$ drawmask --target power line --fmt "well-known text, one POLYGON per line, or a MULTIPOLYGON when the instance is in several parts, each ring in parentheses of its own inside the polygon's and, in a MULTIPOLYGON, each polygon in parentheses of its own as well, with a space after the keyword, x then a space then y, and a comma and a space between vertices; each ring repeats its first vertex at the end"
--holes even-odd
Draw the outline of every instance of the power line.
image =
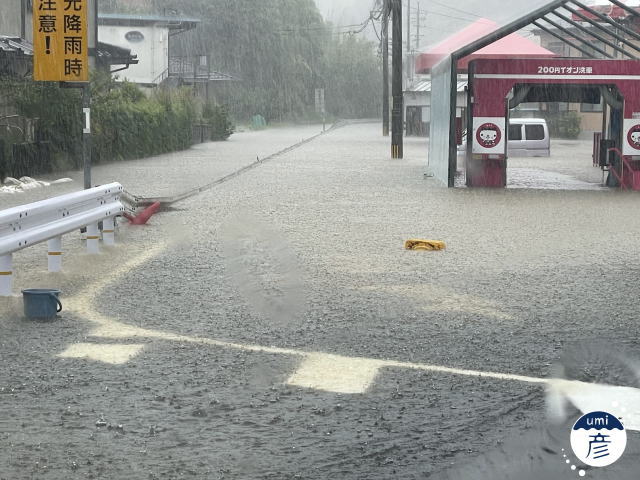
POLYGON ((374 9, 379 2, 378 0, 374 0, 374 3, 367 19, 361 23, 334 27, 334 29, 348 29, 344 31, 331 31, 332 29, 326 25, 312 27, 284 29, 275 32, 276 34, 285 35, 303 32, 310 32, 315 31, 329 35, 356 35, 363 32, 370 24, 372 25, 377 37, 381 39, 377 32, 374 22, 381 19, 382 15, 382 9, 378 10, 374 9))
POLYGON ((450 10, 457 11, 457 12, 477 18, 483 18, 483 17, 472 12, 471 12, 453 7, 442 3, 436 0, 430 0, 430 3, 432 3, 446 8, 450 10))
POLYGON ((378 32, 376 27, 375 22, 372 22, 372 27, 375 34, 379 41, 382 42, 382 38, 380 34, 378 32))
POLYGON ((481 21, 483 17, 481 17, 477 19, 473 19, 465 18, 457 16, 445 14, 440 12, 438 12, 431 10, 425 10, 425 12, 431 15, 443 16, 444 17, 461 20, 468 22, 472 22, 481 21))

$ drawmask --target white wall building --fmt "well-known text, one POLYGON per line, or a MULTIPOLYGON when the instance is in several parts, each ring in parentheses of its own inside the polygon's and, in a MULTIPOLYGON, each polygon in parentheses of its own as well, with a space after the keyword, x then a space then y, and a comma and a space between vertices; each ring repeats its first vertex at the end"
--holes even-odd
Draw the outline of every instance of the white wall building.
POLYGON ((100 41, 128 49, 137 56, 139 63, 118 74, 119 79, 128 81, 145 86, 156 86, 169 77, 170 55, 170 43, 172 36, 196 27, 200 20, 183 18, 146 15, 109 14, 99 14, 98 21, 99 25, 98 32, 100 41))
POLYGON ((19 37, 23 36, 21 25, 22 13, 22 5, 20 0, 6 0, 2 2, 2 14, 0 14, 0 35, 3 35, 11 37, 19 37))

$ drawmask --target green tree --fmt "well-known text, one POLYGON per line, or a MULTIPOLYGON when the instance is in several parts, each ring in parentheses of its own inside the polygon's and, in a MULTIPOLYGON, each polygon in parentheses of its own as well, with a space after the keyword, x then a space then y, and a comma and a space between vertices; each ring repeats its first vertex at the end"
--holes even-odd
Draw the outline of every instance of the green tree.
POLYGON ((328 109, 333 115, 344 118, 370 118, 378 116, 381 110, 381 97, 380 93, 381 75, 381 66, 375 54, 371 43, 355 36, 349 36, 345 38, 334 38, 329 47, 327 54, 327 69, 325 75, 327 79, 325 96, 328 109))
MULTIPOLYGON (((172 54, 188 56, 209 55, 213 69, 228 73, 240 78, 241 82, 218 82, 212 88, 219 103, 227 104, 232 115, 236 118, 247 119, 256 114, 261 114, 268 120, 292 120, 310 118, 314 110, 314 92, 316 88, 326 88, 327 107, 330 114, 345 117, 375 116, 380 108, 380 79, 379 64, 373 44, 357 37, 341 38, 322 18, 313 0, 148 0, 153 5, 147 10, 151 13, 174 10, 185 16, 194 17, 202 20, 196 30, 176 36, 172 43, 172 54)), ((130 0, 110 0, 112 7, 124 11, 134 5, 130 0)), ((140 2, 134 4, 139 8, 140 2)))

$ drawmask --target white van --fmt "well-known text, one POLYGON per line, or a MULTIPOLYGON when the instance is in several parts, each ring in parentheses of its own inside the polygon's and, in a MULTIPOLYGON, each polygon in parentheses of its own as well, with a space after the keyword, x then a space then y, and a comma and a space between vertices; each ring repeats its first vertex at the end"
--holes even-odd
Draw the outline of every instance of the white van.
MULTIPOLYGON (((508 147, 508 157, 550 157, 550 141, 549 130, 545 119, 527 118, 513 118, 509 120, 509 127, 507 147, 508 147)), ((458 154, 463 156, 466 151, 466 134, 463 137, 463 144, 458 146, 458 154)))
POLYGON ((545 119, 526 118, 513 118, 509 120, 508 145, 508 157, 550 157, 550 143, 549 130, 545 119))

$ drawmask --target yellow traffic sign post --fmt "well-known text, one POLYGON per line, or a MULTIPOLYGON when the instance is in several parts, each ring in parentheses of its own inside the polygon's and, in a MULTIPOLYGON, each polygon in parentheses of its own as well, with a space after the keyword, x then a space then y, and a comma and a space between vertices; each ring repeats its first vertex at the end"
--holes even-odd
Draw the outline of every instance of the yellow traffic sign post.
POLYGON ((88 82, 89 77, 87 4, 89 0, 36 0, 33 5, 34 69, 34 80, 42 81, 88 82))
POLYGON ((33 77, 35 81, 62 82, 80 83, 82 90, 82 104, 85 121, 83 136, 84 184, 85 188, 91 188, 91 175, 90 116, 89 61, 89 24, 88 20, 89 2, 94 0, 33 0, 33 24, 34 70, 33 77))

